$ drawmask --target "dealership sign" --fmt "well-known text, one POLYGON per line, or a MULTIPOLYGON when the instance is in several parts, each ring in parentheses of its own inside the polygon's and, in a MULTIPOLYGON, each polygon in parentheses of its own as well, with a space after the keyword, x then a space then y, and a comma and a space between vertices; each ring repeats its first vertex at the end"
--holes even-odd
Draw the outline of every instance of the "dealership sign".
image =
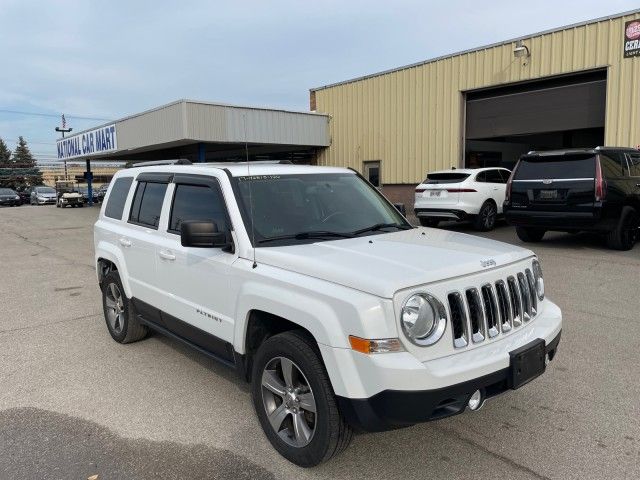
POLYGON ((625 23, 624 44, 624 58, 632 57, 640 55, 640 20, 633 20, 625 23))
POLYGON ((90 156, 112 152, 117 150, 117 133, 115 123, 84 132, 70 137, 59 139, 57 142, 57 151, 58 159, 70 159, 80 157, 90 156))

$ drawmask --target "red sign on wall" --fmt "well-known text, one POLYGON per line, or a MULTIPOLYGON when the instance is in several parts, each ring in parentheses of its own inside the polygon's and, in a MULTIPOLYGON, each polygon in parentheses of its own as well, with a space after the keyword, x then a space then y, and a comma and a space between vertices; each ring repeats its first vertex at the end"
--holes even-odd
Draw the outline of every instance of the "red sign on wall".
POLYGON ((624 58, 632 57, 640 55, 640 20, 633 20, 625 23, 624 42, 624 58))

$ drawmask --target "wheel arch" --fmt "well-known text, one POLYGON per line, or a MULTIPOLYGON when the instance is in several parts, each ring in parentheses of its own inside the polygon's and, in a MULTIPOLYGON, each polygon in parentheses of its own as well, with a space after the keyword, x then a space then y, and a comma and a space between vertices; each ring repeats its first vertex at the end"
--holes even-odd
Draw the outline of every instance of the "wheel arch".
POLYGON ((111 270, 115 270, 119 272, 120 279, 125 290, 125 293, 128 298, 132 298, 132 294, 128 277, 128 274, 122 253, 115 247, 105 242, 100 242, 96 250, 95 260, 96 274, 99 285, 100 286, 105 273, 102 268, 108 265, 109 272, 111 270))
MULTIPOLYGON (((241 374, 245 380, 250 381, 253 364, 253 358, 260 346, 269 338, 278 334, 290 331, 297 331, 308 337, 317 348, 318 344, 317 340, 309 330, 299 324, 278 315, 259 309, 251 309, 247 314, 247 318, 244 337, 244 348, 242 358, 242 369, 241 374)), ((318 348, 316 351, 321 358, 320 350, 318 348)))

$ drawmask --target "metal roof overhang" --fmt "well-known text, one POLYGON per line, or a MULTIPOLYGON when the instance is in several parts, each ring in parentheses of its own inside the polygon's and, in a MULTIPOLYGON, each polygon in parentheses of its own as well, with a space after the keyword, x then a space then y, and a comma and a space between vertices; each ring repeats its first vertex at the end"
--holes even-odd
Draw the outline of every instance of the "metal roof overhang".
POLYGON ((231 105, 185 100, 180 100, 162 106, 79 132, 64 139, 81 139, 85 134, 110 125, 115 125, 117 148, 96 154, 68 156, 67 160, 78 160, 107 161, 153 157, 154 152, 172 155, 195 151, 203 147, 207 153, 207 159, 218 156, 243 150, 245 143, 250 146, 251 154, 306 151, 329 146, 329 115, 317 113, 231 105))

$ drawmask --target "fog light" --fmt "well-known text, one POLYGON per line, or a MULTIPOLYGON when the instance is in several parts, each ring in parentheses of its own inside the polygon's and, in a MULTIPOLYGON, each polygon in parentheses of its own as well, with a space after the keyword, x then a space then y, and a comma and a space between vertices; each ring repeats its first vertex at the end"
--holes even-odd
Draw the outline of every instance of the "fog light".
POLYGON ((476 390, 472 395, 469 400, 468 402, 468 406, 470 410, 475 411, 479 410, 482 406, 484 402, 484 399, 481 391, 480 390, 476 390))

